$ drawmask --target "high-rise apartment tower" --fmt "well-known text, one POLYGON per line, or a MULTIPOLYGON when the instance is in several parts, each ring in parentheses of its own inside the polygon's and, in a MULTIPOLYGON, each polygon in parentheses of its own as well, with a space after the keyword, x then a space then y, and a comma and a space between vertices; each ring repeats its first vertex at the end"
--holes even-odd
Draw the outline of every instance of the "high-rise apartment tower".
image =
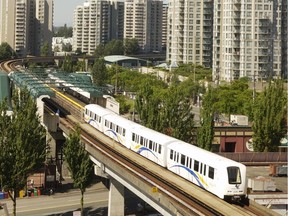
POLYGON ((179 64, 180 63, 192 63, 208 67, 212 67, 212 45, 213 5, 213 1, 209 0, 169 0, 168 19, 167 43, 166 60, 167 62, 179 64))
POLYGON ((0 0, 0 43, 7 42, 16 53, 16 54, 20 56, 24 56, 28 54, 35 55, 39 55, 41 48, 46 41, 48 44, 52 44, 53 8, 53 0, 0 0))
POLYGON ((96 48, 100 44, 104 44, 108 42, 113 39, 123 39, 123 28, 124 6, 124 2, 120 0, 109 0, 87 0, 82 6, 78 6, 74 11, 73 30, 73 50, 79 50, 88 54, 93 54, 96 48))
POLYGON ((256 80, 265 79, 271 77, 281 77, 284 70, 287 74, 287 0, 214 0, 214 24, 213 47, 213 76, 214 80, 222 80, 231 81, 243 77, 247 77, 251 80, 256 80), (283 58, 286 54, 286 67, 283 58), (283 22, 286 22, 286 29, 285 29, 283 22), (285 51, 282 47, 286 44, 285 51))
POLYGON ((124 33, 124 38, 129 39, 133 39, 133 38, 137 39, 139 45, 143 52, 162 51, 162 20, 163 0, 126 0, 125 3, 124 33))

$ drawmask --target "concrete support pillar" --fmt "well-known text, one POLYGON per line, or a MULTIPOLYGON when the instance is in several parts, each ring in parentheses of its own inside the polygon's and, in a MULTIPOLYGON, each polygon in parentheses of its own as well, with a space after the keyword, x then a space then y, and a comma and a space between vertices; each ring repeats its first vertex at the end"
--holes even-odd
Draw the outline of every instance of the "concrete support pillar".
POLYGON ((111 178, 110 181, 109 199, 108 210, 108 216, 124 216, 124 186, 114 179, 111 178))

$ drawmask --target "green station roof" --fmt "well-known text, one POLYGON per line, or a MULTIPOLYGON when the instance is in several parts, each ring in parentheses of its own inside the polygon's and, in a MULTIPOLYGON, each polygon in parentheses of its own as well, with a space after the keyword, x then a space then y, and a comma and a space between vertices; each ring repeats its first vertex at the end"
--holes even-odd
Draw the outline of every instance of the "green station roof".
POLYGON ((27 88, 31 95, 35 98, 39 97, 42 95, 48 95, 51 97, 55 97, 55 92, 51 90, 49 86, 47 84, 40 80, 32 74, 24 72, 13 72, 9 73, 10 80, 11 78, 15 84, 21 88, 27 88))

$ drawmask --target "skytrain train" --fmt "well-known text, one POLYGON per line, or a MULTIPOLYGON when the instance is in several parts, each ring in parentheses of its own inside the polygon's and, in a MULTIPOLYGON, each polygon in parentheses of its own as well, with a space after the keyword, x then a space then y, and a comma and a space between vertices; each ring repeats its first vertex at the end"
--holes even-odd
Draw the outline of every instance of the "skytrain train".
POLYGON ((86 122, 101 132, 110 137, 118 143, 150 160, 206 190, 220 198, 230 202, 235 201, 244 202, 246 198, 247 185, 246 176, 246 166, 242 164, 197 147, 190 144, 158 132, 138 124, 125 118, 120 116, 115 113, 96 104, 89 104, 85 106, 84 117, 85 122, 86 122))

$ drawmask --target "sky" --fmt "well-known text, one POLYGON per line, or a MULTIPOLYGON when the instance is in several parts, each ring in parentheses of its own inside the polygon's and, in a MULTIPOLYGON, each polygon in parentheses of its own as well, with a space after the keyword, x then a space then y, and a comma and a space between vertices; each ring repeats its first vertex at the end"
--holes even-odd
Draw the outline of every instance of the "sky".
POLYGON ((84 0, 54 0, 54 26, 64 26, 64 24, 68 24, 66 25, 72 27, 73 21, 73 12, 76 7, 76 6, 81 5, 86 1, 84 0))
MULTIPOLYGON (((82 4, 86 1, 84 0, 54 0, 54 26, 58 27, 59 26, 64 26, 64 24, 68 24, 66 25, 72 27, 73 21, 73 12, 75 8, 79 5, 84 5, 82 4)), ((164 0, 163 2, 168 2, 168 0, 164 0)))

